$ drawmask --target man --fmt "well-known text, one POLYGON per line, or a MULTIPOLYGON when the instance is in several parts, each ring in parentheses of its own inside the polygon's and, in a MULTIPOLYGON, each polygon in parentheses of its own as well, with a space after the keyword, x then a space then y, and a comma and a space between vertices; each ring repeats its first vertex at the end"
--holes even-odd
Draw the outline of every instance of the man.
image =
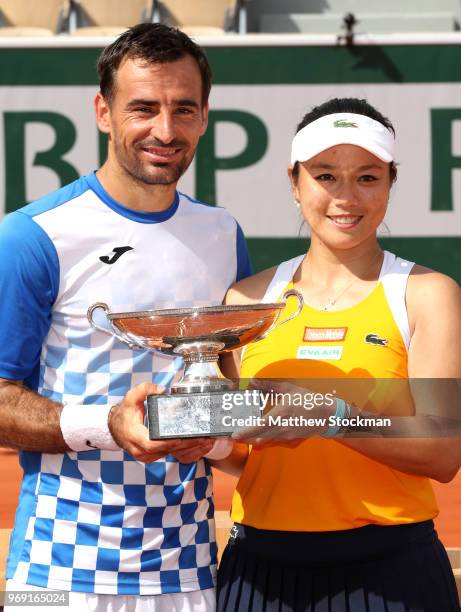
POLYGON ((214 606, 214 575, 216 560, 210 468, 201 458, 212 446, 210 439, 150 441, 143 420, 145 395, 162 391, 174 375, 181 360, 141 351, 136 353, 104 333, 91 329, 85 315, 92 303, 103 300, 115 312, 219 304, 230 284, 250 272, 243 234, 233 218, 223 209, 203 205, 176 191, 176 183, 192 161, 199 138, 207 128, 210 69, 202 50, 183 33, 158 24, 141 24, 130 29, 103 51, 99 61, 100 91, 94 100, 98 128, 108 135, 108 159, 99 170, 9 215, 0 227, 0 445, 20 448, 24 476, 7 567, 8 589, 41 588, 70 590, 71 609, 108 609, 113 594, 129 609, 213 610, 214 606))

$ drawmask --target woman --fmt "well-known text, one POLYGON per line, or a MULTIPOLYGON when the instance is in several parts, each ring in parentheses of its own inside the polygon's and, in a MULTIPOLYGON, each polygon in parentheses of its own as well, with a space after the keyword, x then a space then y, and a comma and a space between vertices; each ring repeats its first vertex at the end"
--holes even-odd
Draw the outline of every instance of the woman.
MULTIPOLYGON (((233 530, 222 559, 218 582, 218 610, 225 611, 291 610, 296 611, 403 611, 448 612, 460 609, 455 586, 446 554, 432 526, 437 509, 429 478, 445 482, 453 478, 461 463, 461 445, 458 438, 441 437, 404 439, 349 437, 328 439, 340 433, 340 426, 332 425, 312 430, 315 435, 291 448, 278 442, 247 447, 237 443, 230 457, 215 462, 218 467, 241 475, 232 503, 233 530)), ((288 170, 294 196, 312 233, 308 254, 238 283, 228 293, 227 304, 276 302, 287 288, 296 288, 306 301, 301 315, 246 348, 239 365, 237 356, 227 360, 226 373, 244 378, 363 379, 373 386, 376 379, 461 378, 461 354, 458 343, 452 340, 461 336, 461 300, 459 286, 450 278, 383 252, 375 234, 386 212, 390 190, 397 174, 394 158, 394 131, 391 123, 363 99, 333 99, 315 108, 302 119, 293 142, 291 164, 288 170)), ((326 415, 353 416, 358 409, 338 399, 326 415)), ((401 415, 402 395, 387 402, 388 414, 401 415)), ((295 310, 289 301, 282 316, 286 318, 295 310)), ((366 407, 383 412, 383 408, 370 401, 366 407)))

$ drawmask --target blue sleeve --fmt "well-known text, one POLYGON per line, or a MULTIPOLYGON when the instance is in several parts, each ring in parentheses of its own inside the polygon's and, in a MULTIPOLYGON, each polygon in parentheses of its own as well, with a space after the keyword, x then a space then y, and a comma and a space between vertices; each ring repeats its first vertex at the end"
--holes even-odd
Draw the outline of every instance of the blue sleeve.
POLYGON ((236 241, 237 259, 237 270, 236 281, 239 281, 247 277, 252 275, 252 267, 247 245, 243 232, 239 224, 237 222, 237 237, 236 241))
POLYGON ((15 380, 24 380, 32 374, 38 363, 43 342, 50 328, 52 306, 57 296, 59 285, 59 262, 56 250, 49 237, 29 215, 17 211, 7 216, 0 225, 0 377, 15 380))

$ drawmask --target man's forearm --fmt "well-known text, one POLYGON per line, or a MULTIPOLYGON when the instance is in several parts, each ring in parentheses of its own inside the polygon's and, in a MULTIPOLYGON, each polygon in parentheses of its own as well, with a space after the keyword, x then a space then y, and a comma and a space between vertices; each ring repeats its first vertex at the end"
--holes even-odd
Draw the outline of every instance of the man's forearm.
POLYGON ((0 446, 32 451, 51 453, 61 453, 69 450, 62 436, 60 424, 61 405, 41 396, 25 387, 21 383, 2 381, 0 385, 0 446))

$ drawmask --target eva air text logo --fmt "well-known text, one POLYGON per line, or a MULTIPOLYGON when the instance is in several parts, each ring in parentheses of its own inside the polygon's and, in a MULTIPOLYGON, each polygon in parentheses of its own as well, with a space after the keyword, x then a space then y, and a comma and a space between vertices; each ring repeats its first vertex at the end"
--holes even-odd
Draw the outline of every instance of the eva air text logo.
POLYGON ((345 120, 335 120, 333 125, 336 129, 337 127, 342 128, 347 128, 349 127, 358 128, 358 124, 345 120))

